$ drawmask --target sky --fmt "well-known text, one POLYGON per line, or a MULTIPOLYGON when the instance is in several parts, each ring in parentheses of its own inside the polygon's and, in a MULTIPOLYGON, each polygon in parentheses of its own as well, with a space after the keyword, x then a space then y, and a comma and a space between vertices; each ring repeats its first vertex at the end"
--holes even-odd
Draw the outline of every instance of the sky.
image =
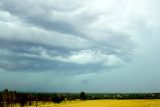
POLYGON ((12 90, 32 92, 79 92, 83 91, 88 92, 160 92, 160 77, 159 79, 160 71, 159 61, 160 55, 160 48, 159 50, 160 42, 160 13, 159 0, 78 0, 26 0, 28 1, 20 0, 0 0, 0 90, 6 89, 12 90))

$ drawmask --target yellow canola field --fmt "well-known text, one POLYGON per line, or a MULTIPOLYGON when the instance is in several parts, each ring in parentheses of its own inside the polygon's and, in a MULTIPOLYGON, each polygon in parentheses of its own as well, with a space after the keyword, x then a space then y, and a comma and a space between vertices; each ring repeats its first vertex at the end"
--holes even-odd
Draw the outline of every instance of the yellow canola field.
POLYGON ((160 100, 89 100, 85 101, 73 101, 69 102, 69 101, 61 103, 62 104, 47 103, 44 105, 39 105, 39 107, 160 107, 160 100))

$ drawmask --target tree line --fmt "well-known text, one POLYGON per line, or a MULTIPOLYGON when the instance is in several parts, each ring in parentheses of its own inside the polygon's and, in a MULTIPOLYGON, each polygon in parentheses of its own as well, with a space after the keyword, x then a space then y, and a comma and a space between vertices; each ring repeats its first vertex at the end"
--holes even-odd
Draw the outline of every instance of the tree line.
POLYGON ((11 107, 16 104, 18 104, 22 107, 26 106, 24 105, 31 106, 38 106, 38 102, 46 103, 47 102, 53 102, 58 104, 62 102, 68 100, 66 101, 79 100, 89 100, 106 99, 160 99, 160 93, 87 93, 83 92, 79 93, 26 93, 22 92, 10 91, 7 89, 6 89, 1 92, 0 93, 0 107, 11 107))
POLYGON ((86 97, 84 92, 81 92, 79 95, 79 97, 77 94, 61 93, 26 93, 22 92, 10 91, 7 89, 6 89, 1 92, 0 93, 0 107, 12 107, 16 104, 18 104, 21 106, 19 107, 24 107, 25 105, 30 106, 36 106, 36 107, 38 106, 38 102, 46 103, 47 102, 53 102, 58 104, 65 100, 73 100, 77 99, 86 100, 86 97))

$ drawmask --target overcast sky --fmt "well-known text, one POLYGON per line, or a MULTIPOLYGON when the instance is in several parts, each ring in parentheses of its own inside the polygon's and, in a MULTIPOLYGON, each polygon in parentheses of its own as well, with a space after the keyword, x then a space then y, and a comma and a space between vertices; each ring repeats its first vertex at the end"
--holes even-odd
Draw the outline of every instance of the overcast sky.
POLYGON ((78 92, 82 91, 91 92, 160 92, 160 58, 160 12, 160 0, 25 0, 0 0, 0 90, 7 88, 10 90, 24 91, 57 92, 78 92))

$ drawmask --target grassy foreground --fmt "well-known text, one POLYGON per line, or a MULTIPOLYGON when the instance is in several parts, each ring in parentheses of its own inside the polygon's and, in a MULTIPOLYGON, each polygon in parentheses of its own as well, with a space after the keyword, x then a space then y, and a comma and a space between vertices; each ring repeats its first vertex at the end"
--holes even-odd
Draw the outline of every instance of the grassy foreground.
POLYGON ((67 101, 60 104, 49 103, 41 104, 39 102, 38 107, 160 107, 160 100, 87 100, 85 101, 67 101))

